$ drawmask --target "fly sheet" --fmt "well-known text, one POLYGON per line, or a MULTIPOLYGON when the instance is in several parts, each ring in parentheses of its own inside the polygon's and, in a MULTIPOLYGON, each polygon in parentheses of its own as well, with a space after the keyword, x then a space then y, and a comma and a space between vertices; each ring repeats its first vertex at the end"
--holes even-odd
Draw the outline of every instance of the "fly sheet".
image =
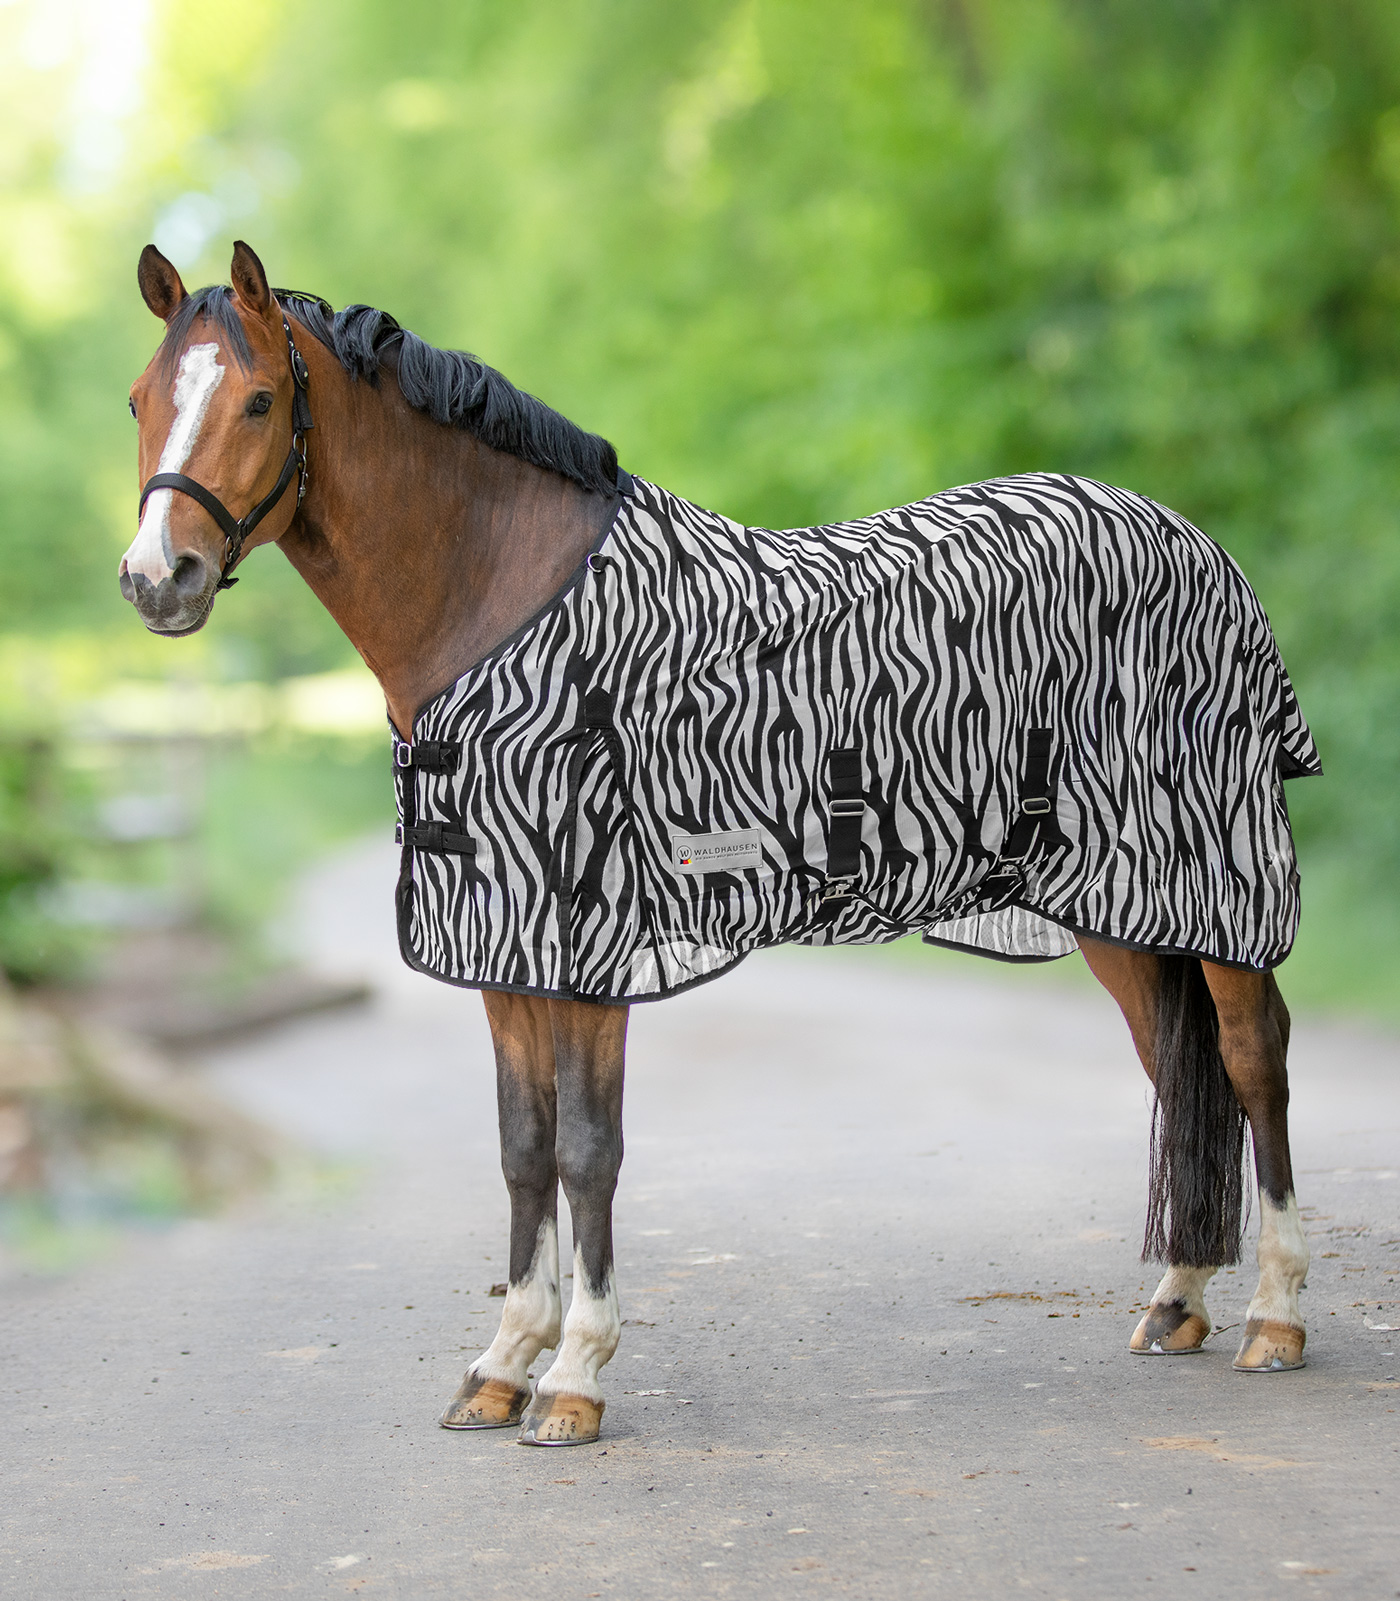
POLYGON ((1281 780, 1321 770, 1264 612, 1233 560, 1189 523, 1146 498, 1079 478, 1027 475, 953 489, 915 504, 836 526, 780 531, 745 527, 634 478, 602 543, 553 603, 421 709, 408 742, 395 742, 403 858, 397 898, 401 949, 408 965, 458 985, 613 1002, 655 1000, 717 975, 760 946, 887 941, 916 930, 932 941, 1010 960, 1050 960, 1076 949, 1076 932, 1125 945, 1268 970, 1288 955, 1298 920, 1298 878, 1281 780))

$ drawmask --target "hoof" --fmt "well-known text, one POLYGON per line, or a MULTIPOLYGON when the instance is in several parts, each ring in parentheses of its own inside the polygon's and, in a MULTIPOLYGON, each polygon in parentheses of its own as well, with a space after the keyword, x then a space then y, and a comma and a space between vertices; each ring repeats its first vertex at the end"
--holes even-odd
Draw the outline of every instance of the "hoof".
POLYGON ((539 1395, 524 1420, 518 1441, 521 1445, 544 1446, 569 1446, 597 1442, 604 1403, 577 1396, 559 1395, 539 1395))
POLYGON ((479 1429, 508 1427, 518 1423, 531 1398, 530 1389, 518 1389, 506 1382, 491 1378, 481 1378, 469 1372, 439 1420, 440 1426, 449 1429, 479 1429))
POLYGON ((1248 1372, 1274 1372, 1296 1370, 1306 1365, 1303 1354, 1306 1336, 1302 1328, 1273 1320, 1251 1319, 1247 1322, 1244 1338, 1233 1363, 1235 1369, 1248 1372))
POLYGON ((1176 1302, 1152 1306, 1135 1331, 1130 1342, 1130 1349, 1137 1354, 1171 1355, 1193 1353, 1201 1350, 1210 1330, 1209 1322, 1198 1314, 1191 1313, 1176 1302))

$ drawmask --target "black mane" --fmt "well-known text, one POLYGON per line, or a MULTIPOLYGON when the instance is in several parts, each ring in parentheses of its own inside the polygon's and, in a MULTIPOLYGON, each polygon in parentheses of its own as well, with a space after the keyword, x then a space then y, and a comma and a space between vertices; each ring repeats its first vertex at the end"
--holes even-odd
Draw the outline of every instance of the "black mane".
MULTIPOLYGON (((435 348, 399 325, 391 315, 366 305, 351 305, 336 314, 324 299, 294 291, 275 290, 278 301, 297 322, 334 353, 350 377, 378 387, 382 368, 391 369, 407 402, 442 425, 463 428, 486 445, 562 475, 589 491, 612 496, 619 483, 617 455, 611 443, 578 427, 534 397, 519 390, 500 373, 464 352, 435 348)), ((163 346, 165 366, 170 369, 201 317, 213 324, 240 367, 251 366, 252 353, 228 287, 213 285, 189 295, 170 318, 163 346)))

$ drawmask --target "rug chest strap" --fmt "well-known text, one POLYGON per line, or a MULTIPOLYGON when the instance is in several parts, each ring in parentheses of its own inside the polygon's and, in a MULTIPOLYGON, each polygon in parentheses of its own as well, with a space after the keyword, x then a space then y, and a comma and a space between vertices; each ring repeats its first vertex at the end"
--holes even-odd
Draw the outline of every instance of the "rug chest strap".
POLYGON ((832 750, 826 759, 829 795, 828 814, 827 882, 822 895, 823 904, 848 900, 854 892, 854 882, 860 868, 860 850, 863 820, 866 804, 862 790, 861 752, 858 748, 832 750))
POLYGON ((394 746, 394 766, 399 769, 415 769, 430 773, 451 775, 459 769, 461 756, 461 743, 451 741, 419 741, 412 743, 397 739, 394 746))
POLYGON ((393 749, 393 759, 405 822, 395 828, 395 842, 420 850, 434 853, 474 856, 477 850, 476 838, 460 832, 440 821, 417 822, 416 787, 407 776, 413 771, 442 775, 455 774, 460 764, 462 752, 461 742, 419 740, 412 743, 395 739, 393 749))
POLYGON ((405 844, 417 849, 435 853, 474 856, 477 851, 477 842, 474 837, 449 830, 441 821, 422 824, 398 825, 395 835, 396 843, 405 844))

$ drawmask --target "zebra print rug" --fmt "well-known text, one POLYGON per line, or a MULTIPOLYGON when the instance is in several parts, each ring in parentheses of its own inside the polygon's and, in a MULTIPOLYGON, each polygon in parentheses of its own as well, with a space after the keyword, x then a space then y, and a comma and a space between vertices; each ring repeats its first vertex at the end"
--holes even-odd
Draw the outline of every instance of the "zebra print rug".
POLYGON ((1050 960, 1075 950, 1075 933, 1262 970, 1288 955, 1298 920, 1298 878, 1281 780, 1321 770, 1264 612, 1232 559, 1181 517, 1137 495, 1078 478, 1031 474, 962 487, 859 521, 796 531, 747 528, 634 479, 601 546, 549 607, 420 711, 410 744, 395 743, 403 857, 397 900, 401 949, 408 964, 454 984, 616 1002, 654 1000, 716 976, 759 946, 887 941, 917 930, 933 941, 1009 960, 1050 960))

